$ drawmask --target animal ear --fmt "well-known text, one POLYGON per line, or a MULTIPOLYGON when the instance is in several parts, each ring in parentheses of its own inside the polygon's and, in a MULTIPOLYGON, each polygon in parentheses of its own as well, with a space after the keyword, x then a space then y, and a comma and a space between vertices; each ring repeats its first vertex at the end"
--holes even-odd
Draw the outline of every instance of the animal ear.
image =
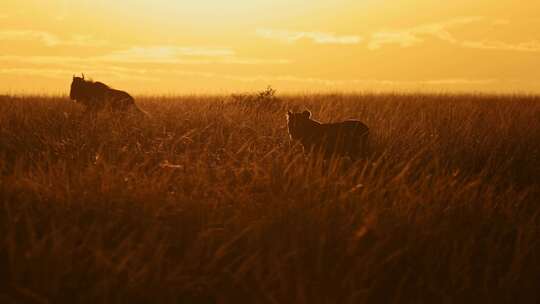
POLYGON ((85 77, 83 72, 82 74, 81 72, 82 76, 83 81, 85 77))
POLYGON ((288 116, 292 116, 293 113, 289 110, 287 113, 288 116))
POLYGON ((311 116, 311 112, 307 110, 306 109, 303 113, 302 111, 302 115, 306 117, 306 118, 310 118, 311 116))

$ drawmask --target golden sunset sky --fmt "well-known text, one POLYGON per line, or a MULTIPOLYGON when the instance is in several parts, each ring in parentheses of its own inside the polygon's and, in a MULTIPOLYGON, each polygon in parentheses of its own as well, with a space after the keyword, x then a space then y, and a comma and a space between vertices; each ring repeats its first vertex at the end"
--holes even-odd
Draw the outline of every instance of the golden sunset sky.
POLYGON ((0 6, 0 93, 33 93, 66 94, 73 74, 85 73, 88 77, 137 94, 218 93, 258 90, 271 85, 280 92, 362 91, 511 92, 540 93, 540 0, 461 0, 447 1, 425 0, 251 0, 108 0, 47 0, 6 0, 0 6))

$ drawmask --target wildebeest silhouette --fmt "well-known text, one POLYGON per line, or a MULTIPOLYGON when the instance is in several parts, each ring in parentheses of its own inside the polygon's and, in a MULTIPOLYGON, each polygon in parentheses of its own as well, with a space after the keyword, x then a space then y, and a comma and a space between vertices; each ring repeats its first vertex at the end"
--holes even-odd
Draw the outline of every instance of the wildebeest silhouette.
POLYGON ((129 94, 127 92, 111 88, 102 82, 96 82, 84 79, 84 73, 81 77, 73 76, 70 92, 70 98, 86 107, 86 112, 94 113, 107 108, 114 111, 121 111, 134 110, 135 112, 144 114, 145 113, 136 106, 134 98, 129 94))
POLYGON ((291 139, 300 141, 306 153, 313 152, 323 153, 324 158, 328 159, 334 155, 341 156, 348 156, 354 160, 367 154, 369 129, 364 123, 356 120, 348 120, 343 122, 331 123, 321 123, 311 119, 311 113, 307 110, 299 113, 287 112, 288 131, 291 139))

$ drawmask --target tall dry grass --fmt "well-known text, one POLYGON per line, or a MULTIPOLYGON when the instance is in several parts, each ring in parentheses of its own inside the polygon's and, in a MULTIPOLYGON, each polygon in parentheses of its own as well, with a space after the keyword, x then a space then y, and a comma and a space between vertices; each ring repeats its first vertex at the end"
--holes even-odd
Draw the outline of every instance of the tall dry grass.
POLYGON ((456 303, 539 303, 540 272, 540 97, 530 96, 434 95, 316 95, 276 97, 265 94, 215 97, 145 97, 137 101, 152 117, 142 120, 103 113, 94 120, 83 117, 81 108, 62 97, 3 97, 0 103, 0 302, 7 303, 456 303), (298 146, 289 143, 284 116, 286 110, 309 108, 315 118, 326 122, 358 117, 372 129, 370 158, 353 164, 346 160, 323 161, 316 157, 303 157, 298 146))

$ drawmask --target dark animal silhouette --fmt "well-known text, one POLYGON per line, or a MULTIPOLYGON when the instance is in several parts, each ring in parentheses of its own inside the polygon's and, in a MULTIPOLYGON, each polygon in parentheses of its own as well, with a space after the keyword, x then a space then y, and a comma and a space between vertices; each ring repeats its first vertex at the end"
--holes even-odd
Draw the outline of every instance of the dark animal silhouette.
POLYGON ((129 94, 127 92, 111 88, 102 82, 96 82, 89 80, 84 80, 84 73, 81 77, 73 76, 70 93, 70 98, 86 107, 86 112, 96 113, 96 112, 107 108, 114 111, 126 111, 132 109, 139 113, 145 113, 136 106, 134 98, 129 94))
POLYGON ((311 119, 311 114, 308 110, 297 114, 290 111, 287 114, 288 129, 291 139, 300 141, 306 153, 313 152, 323 153, 324 158, 328 159, 334 155, 343 156, 348 156, 353 160, 365 155, 368 147, 368 142, 369 128, 361 122, 356 120, 348 120, 343 122, 333 123, 321 123, 311 119))

